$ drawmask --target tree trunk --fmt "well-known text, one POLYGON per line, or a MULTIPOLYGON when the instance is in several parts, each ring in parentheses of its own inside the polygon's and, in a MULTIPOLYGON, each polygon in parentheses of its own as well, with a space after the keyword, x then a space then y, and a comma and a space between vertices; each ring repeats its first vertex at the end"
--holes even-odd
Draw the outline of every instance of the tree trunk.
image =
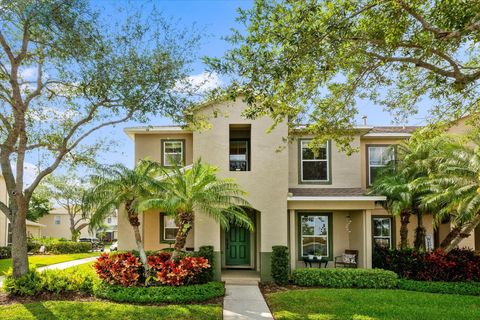
POLYGON ((185 212, 178 214, 179 227, 177 233, 174 247, 174 251, 171 257, 171 260, 177 256, 181 253, 185 246, 188 234, 192 227, 194 218, 193 212, 185 212))
POLYGON ((139 227, 140 225, 139 219, 137 214, 132 210, 131 205, 131 201, 130 203, 126 203, 126 209, 128 216, 129 221, 134 231, 134 234, 137 247, 138 250, 140 255, 140 259, 144 267, 146 277, 149 269, 147 256, 146 255, 139 227))
POLYGON ((29 272, 28 255, 26 225, 26 205, 21 205, 16 213, 17 214, 12 214, 13 218, 11 222, 12 230, 12 255, 13 277, 17 278, 29 272))
POLYGON ((459 235, 462 229, 462 227, 460 226, 455 226, 447 235, 442 241, 439 246, 440 248, 445 249, 452 241, 455 238, 459 235))
POLYGON ((426 230, 424 226, 423 225, 423 214, 419 212, 417 212, 417 227, 415 231, 415 239, 414 246, 415 250, 420 251, 425 251, 426 247, 425 246, 425 242, 426 230))
POLYGON ((465 224, 463 228, 462 229, 449 244, 449 245, 445 247, 445 252, 449 252, 458 246, 459 243, 464 239, 469 237, 474 230, 480 223, 480 213, 477 213, 477 214, 472 220, 465 224))
POLYGON ((411 215, 410 211, 402 211, 400 215, 401 224, 400 231, 400 249, 404 249, 408 248, 408 229, 409 219, 411 215))

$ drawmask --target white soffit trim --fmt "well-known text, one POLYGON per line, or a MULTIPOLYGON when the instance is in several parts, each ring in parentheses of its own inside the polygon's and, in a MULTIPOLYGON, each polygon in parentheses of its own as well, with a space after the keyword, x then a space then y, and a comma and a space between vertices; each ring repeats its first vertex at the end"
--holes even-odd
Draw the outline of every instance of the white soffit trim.
POLYGON ((363 137, 410 137, 413 135, 410 133, 368 133, 362 136, 363 137))
POLYGON ((288 198, 287 196, 287 201, 386 201, 386 197, 384 196, 289 196, 288 198))

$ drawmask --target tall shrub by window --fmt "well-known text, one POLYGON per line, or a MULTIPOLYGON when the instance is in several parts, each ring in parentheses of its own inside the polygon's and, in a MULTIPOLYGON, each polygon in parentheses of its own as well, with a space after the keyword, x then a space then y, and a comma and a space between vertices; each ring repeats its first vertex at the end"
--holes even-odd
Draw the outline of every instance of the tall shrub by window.
POLYGON ((275 283, 280 284, 287 284, 289 280, 289 254, 288 247, 284 246, 272 246, 271 273, 273 280, 274 278, 275 283))

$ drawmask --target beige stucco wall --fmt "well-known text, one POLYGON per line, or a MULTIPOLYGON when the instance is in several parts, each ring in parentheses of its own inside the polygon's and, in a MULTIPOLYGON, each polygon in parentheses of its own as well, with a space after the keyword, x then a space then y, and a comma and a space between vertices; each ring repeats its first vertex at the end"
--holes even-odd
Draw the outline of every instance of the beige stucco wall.
MULTIPOLYGON (((309 139, 314 136, 309 135, 304 135, 300 136, 296 136, 288 145, 289 177, 289 182, 288 186, 291 188, 313 188, 361 188, 361 178, 359 170, 360 157, 360 153, 356 152, 349 156, 347 156, 344 152, 340 151, 334 142, 330 142, 330 163, 332 176, 331 177, 331 183, 325 184, 321 184, 301 183, 299 175, 299 139, 309 139)), ((360 144, 360 136, 356 135, 351 145, 354 148, 358 148, 360 144)))
MULTIPOLYGON (((42 231, 42 236, 49 237, 71 239, 70 222, 70 218, 65 209, 63 208, 54 208, 49 214, 42 217, 37 222, 46 226, 42 231), (60 217, 60 224, 55 224, 55 217, 60 217)), ((81 231, 80 237, 88 237, 93 236, 88 232, 88 227, 84 227, 81 231)))
POLYGON ((38 226, 35 226, 27 225, 26 229, 27 233, 27 237, 42 237, 42 227, 38 226))
MULTIPOLYGON (((288 132, 286 124, 280 123, 272 132, 266 133, 273 123, 269 117, 262 117, 253 121, 244 118, 240 115, 246 106, 239 98, 236 102, 224 102, 217 105, 204 108, 198 112, 208 118, 211 128, 201 132, 197 131, 193 132, 193 159, 201 158, 205 162, 215 166, 219 169, 218 176, 226 178, 233 178, 247 193, 246 197, 253 207, 260 212, 260 226, 256 228, 260 235, 260 246, 261 255, 270 253, 273 245, 287 245, 287 197, 288 175, 288 154, 284 140, 287 136, 288 132), (251 124, 251 171, 229 171, 229 124, 251 124), (220 114, 215 118, 215 110, 221 110, 220 114)), ((195 247, 206 244, 213 245, 216 251, 221 251, 221 242, 220 229, 216 223, 207 217, 197 215, 195 223, 195 247)), ((270 267, 265 263, 262 268, 270 267)))
POLYGON ((185 161, 187 166, 193 162, 192 147, 193 141, 191 133, 169 134, 144 133, 142 134, 135 134, 135 140, 134 138, 135 148, 135 161, 137 162, 143 159, 148 158, 157 162, 161 162, 161 140, 185 140, 185 161))
MULTIPOLYGON (((158 250, 166 248, 173 247, 168 243, 162 243, 160 237, 160 213, 154 210, 150 210, 144 213, 144 226, 143 231, 145 250, 158 250)), ((193 238, 194 240, 194 229, 189 234, 187 238, 186 248, 194 248, 193 238)))

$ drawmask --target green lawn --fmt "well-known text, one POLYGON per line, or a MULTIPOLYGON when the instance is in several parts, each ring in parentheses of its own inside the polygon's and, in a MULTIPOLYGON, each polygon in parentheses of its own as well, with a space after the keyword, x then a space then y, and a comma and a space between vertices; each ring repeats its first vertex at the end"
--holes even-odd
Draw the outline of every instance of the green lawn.
POLYGON ((220 306, 212 305, 173 305, 156 307, 154 306, 142 306, 101 302, 82 302, 60 301, 47 301, 43 302, 0 306, 1 319, 36 319, 47 320, 51 319, 60 320, 64 319, 69 320, 99 319, 103 320, 116 319, 140 319, 144 320, 149 319, 197 319, 201 320, 212 319, 222 319, 222 310, 220 306))
MULTIPOLYGON (((30 267, 36 267, 36 268, 68 261, 76 260, 85 258, 90 257, 97 256, 100 254, 97 252, 93 252, 89 253, 70 254, 54 255, 39 255, 29 256, 29 261, 30 267)), ((0 275, 3 275, 12 265, 12 259, 0 259, 0 275)))
POLYGON ((393 319, 403 320, 456 319, 480 319, 480 297, 426 293, 398 290, 360 289, 311 289, 307 290, 294 290, 286 292, 281 292, 265 295, 276 320, 285 319, 335 320, 340 319, 366 320, 393 319))

